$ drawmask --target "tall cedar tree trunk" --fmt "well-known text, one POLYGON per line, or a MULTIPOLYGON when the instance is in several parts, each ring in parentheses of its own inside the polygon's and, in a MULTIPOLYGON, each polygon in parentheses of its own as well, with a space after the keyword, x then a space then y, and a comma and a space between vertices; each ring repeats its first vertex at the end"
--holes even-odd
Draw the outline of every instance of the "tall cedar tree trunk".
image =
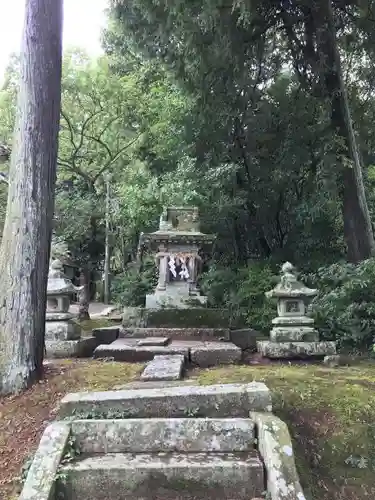
POLYGON ((331 0, 315 0, 318 25, 318 47, 324 56, 323 67, 325 86, 331 101, 331 122, 334 129, 342 140, 344 147, 338 153, 338 157, 346 157, 351 159, 351 165, 343 164, 341 159, 341 187, 342 209, 344 224, 344 232, 347 248, 347 256, 349 261, 356 263, 373 256, 375 251, 375 244, 370 215, 367 203, 363 179, 361 158, 352 123, 348 97, 343 77, 340 56, 337 44, 336 33, 331 0))
POLYGON ((89 311, 90 297, 90 288, 91 274, 89 268, 83 268, 80 273, 80 286, 84 287, 79 296, 79 305, 78 320, 82 321, 90 319, 89 311))
POLYGON ((21 55, 21 70, 13 148, 10 168, 8 201, 0 257, 0 392, 4 394, 20 392, 43 374, 43 367, 46 299, 46 289, 50 251, 52 221, 53 217, 60 106, 62 35, 62 0, 27 0, 21 55))

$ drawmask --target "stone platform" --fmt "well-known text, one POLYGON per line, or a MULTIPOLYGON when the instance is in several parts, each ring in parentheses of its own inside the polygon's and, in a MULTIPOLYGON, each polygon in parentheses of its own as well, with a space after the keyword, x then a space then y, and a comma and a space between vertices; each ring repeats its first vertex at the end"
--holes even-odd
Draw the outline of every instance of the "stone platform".
POLYGON ((167 337, 174 340, 200 340, 204 341, 213 340, 229 340, 230 336, 230 332, 229 328, 177 328, 150 327, 146 328, 123 328, 119 336, 123 338, 127 338, 134 337, 132 338, 159 337, 167 337))
POLYGON ((232 364, 240 361, 242 356, 242 352, 240 348, 230 342, 222 342, 195 340, 174 340, 167 337, 158 337, 153 339, 150 337, 146 338, 120 338, 108 345, 101 345, 96 348, 94 352, 94 358, 111 358, 116 361, 135 362, 145 362, 153 360, 156 355, 183 355, 186 361, 198 366, 205 367, 213 366, 223 364, 232 364))
POLYGON ((322 358, 327 355, 336 354, 336 342, 307 342, 303 341, 299 342, 283 342, 261 341, 257 341, 257 347, 260 354, 271 359, 299 359, 318 358, 322 358))

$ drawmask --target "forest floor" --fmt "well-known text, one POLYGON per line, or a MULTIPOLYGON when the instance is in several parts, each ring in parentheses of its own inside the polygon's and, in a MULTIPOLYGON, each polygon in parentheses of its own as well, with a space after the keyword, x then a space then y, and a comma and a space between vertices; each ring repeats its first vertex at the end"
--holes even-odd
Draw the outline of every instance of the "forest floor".
MULTIPOLYGON (((287 422, 293 438, 297 460, 297 466, 307 498, 314 500, 363 500, 375 497, 374 473, 375 469, 375 364, 364 362, 357 366, 330 369, 319 365, 290 365, 232 366, 193 371, 189 374, 198 384, 263 381, 272 389, 275 413, 287 422)), ((50 420, 54 419, 58 403, 66 393, 84 390, 107 390, 134 380, 142 370, 143 365, 82 360, 55 361, 46 367, 45 379, 20 396, 0 398, 0 499, 13 500, 17 498, 22 466, 36 449, 42 432, 50 420)))

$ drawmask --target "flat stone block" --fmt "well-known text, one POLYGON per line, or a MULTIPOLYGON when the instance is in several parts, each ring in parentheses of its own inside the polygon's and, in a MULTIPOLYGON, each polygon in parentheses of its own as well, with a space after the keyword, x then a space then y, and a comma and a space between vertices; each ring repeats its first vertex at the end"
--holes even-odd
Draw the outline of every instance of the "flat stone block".
POLYGON ((111 327, 96 328, 92 330, 92 336, 96 338, 97 342, 97 345, 106 344, 110 344, 118 338, 120 333, 120 327, 118 326, 109 326, 111 327))
POLYGON ((46 358, 60 358, 83 357, 91 357, 97 344, 95 337, 86 337, 78 340, 62 341, 56 341, 46 340, 45 344, 46 350, 46 358))
POLYGON ((182 376, 183 367, 185 362, 185 356, 181 355, 156 355, 153 360, 149 362, 141 375, 141 380, 147 381, 160 380, 179 380, 182 376))
POLYGON ((142 453, 173 452, 195 453, 200 452, 240 452, 251 451, 254 447, 254 422, 248 418, 215 418, 211 419, 201 418, 154 418, 151 419, 97 420, 74 420, 71 425, 72 433, 79 450, 83 453, 142 453))
POLYGON ((180 345, 172 344, 165 346, 145 346, 131 345, 127 344, 125 339, 118 339, 118 340, 109 345, 101 345, 96 348, 94 352, 94 358, 114 358, 115 361, 136 362, 140 362, 151 361, 155 355, 170 354, 180 354, 188 358, 189 354, 189 348, 180 345))
POLYGON ((205 342, 203 346, 196 347, 192 347, 190 351, 190 356, 191 362, 201 367, 208 367, 223 364, 228 364, 237 363, 241 360, 242 352, 240 348, 229 342, 205 342))
POLYGON ((20 496, 18 500, 51 500, 54 496, 56 475, 67 445, 70 433, 70 426, 62 422, 54 422, 46 428, 41 439, 37 450, 35 454, 20 496))
POLYGON ((46 314, 46 321, 67 321, 71 320, 75 318, 75 315, 71 313, 67 312, 55 312, 47 311, 46 314))
POLYGON ((198 295, 194 296, 185 295, 177 293, 176 294, 165 292, 160 292, 153 294, 146 294, 146 309, 163 309, 168 308, 189 309, 192 307, 204 307, 207 303, 207 297, 198 295))
POLYGON ((297 359, 299 358, 304 359, 312 357, 322 357, 336 353, 336 342, 285 342, 279 343, 268 341, 259 341, 257 344, 258 351, 265 357, 277 359, 297 359))
POLYGON ((306 500, 299 479, 295 464, 295 461, 291 438, 286 424, 273 414, 252 412, 251 416, 255 421, 257 433, 258 447, 266 469, 267 491, 271 500, 306 500))
POLYGON ((129 418, 170 418, 185 417, 192 413, 197 417, 248 417, 250 411, 272 411, 272 404, 270 391, 264 383, 253 382, 248 384, 226 384, 206 386, 177 386, 160 388, 84 393, 74 393, 66 395, 61 401, 59 411, 59 418, 65 418, 75 414, 75 419, 80 414, 99 412, 104 415, 108 412, 117 411, 129 418))
POLYGON ((281 317, 277 317, 272 320, 272 324, 282 326, 309 326, 311 327, 314 323, 314 319, 306 316, 285 316, 281 317))
POLYGON ((148 327, 175 328, 229 328, 230 324, 230 313, 228 309, 217 309, 204 307, 192 307, 188 309, 167 308, 161 309, 144 309, 144 326, 148 327))
POLYGON ((67 482, 63 485, 65 496, 71 500, 81 500, 85 498, 92 500, 105 500, 111 499, 132 500, 136 499, 149 500, 195 500, 201 498, 208 500, 248 500, 261 495, 264 489, 264 476, 263 465, 255 451, 244 453, 193 453, 113 454, 89 457, 62 467, 60 471, 68 476, 67 482))
POLYGON ((174 340, 183 339, 209 340, 222 339, 229 340, 229 328, 161 328, 147 327, 149 328, 124 328, 120 336, 124 338, 140 338, 163 337, 167 337, 174 340))
POLYGON ((271 330, 270 335, 270 340, 273 342, 319 342, 319 332, 313 328, 305 327, 294 326, 284 327, 276 327, 271 330))
POLYGON ((70 321, 46 321, 45 332, 45 339, 48 340, 55 341, 78 340, 81 335, 81 328, 78 324, 73 321, 69 320, 70 321))
POLYGON ((257 338, 261 337, 260 332, 250 328, 244 329, 230 330, 230 341, 234 344, 239 347, 243 350, 250 349, 256 349, 256 344, 257 338))
POLYGON ((168 337, 151 337, 149 338, 144 338, 138 341, 137 344, 139 346, 165 346, 170 343, 170 338, 168 337))

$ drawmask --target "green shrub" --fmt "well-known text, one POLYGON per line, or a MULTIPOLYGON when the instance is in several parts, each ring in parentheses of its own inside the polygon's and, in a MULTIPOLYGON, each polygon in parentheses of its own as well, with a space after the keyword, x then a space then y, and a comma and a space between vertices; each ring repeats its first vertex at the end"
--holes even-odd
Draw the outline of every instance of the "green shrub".
POLYGON ((206 273, 202 277, 202 290, 207 296, 210 305, 214 307, 225 307, 231 309, 233 316, 237 314, 242 310, 246 310, 246 323, 253 328, 267 333, 270 329, 272 319, 276 314, 276 308, 274 303, 265 297, 265 292, 270 291, 277 281, 274 271, 268 263, 262 262, 254 262, 245 267, 234 270, 229 268, 222 269, 214 266, 206 273))
POLYGON ((316 273, 305 276, 306 281, 309 285, 318 289, 319 293, 312 303, 312 313, 323 340, 337 340, 339 348, 359 351, 368 348, 372 345, 375 329, 375 259, 370 259, 355 265, 347 263, 339 263, 320 268, 316 273))
POLYGON ((114 277, 111 284, 111 295, 114 302, 122 306, 136 307, 140 306, 144 306, 146 293, 152 293, 157 284, 157 280, 155 263, 152 259, 148 259, 144 262, 141 272, 138 268, 130 267, 128 271, 114 277))

